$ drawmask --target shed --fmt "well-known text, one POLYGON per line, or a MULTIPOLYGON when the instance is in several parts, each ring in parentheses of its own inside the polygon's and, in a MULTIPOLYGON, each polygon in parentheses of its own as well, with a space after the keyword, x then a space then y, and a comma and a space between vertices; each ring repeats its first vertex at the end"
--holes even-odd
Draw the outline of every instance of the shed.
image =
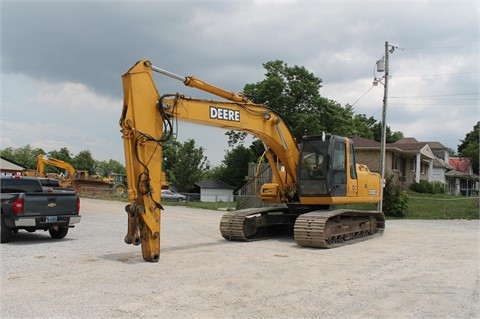
POLYGON ((25 168, 17 164, 2 157, 0 157, 0 171, 1 175, 13 175, 22 174, 22 173, 25 169, 25 168))
POLYGON ((196 183, 195 185, 199 187, 200 191, 200 200, 203 202, 230 202, 234 201, 233 194, 235 188, 232 186, 227 184, 220 180, 203 180, 196 183))

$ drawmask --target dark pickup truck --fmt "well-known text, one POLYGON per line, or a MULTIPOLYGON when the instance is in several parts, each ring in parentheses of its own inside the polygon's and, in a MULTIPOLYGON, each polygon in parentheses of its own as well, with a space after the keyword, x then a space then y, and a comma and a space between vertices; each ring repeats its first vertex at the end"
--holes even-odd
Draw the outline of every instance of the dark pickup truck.
POLYGON ((72 188, 65 188, 60 186, 60 184, 59 179, 38 177, 38 179, 42 185, 43 189, 44 192, 51 193, 63 193, 76 192, 76 190, 72 188))
POLYGON ((0 231, 1 243, 5 243, 9 241, 13 232, 16 232, 21 229, 31 232, 38 230, 49 231, 50 236, 55 239, 60 239, 66 236, 69 228, 80 222, 81 217, 79 213, 80 209, 80 197, 74 192, 56 193, 58 192, 46 192, 37 178, 30 177, 8 176, 0 176, 1 188, 1 224, 0 231))

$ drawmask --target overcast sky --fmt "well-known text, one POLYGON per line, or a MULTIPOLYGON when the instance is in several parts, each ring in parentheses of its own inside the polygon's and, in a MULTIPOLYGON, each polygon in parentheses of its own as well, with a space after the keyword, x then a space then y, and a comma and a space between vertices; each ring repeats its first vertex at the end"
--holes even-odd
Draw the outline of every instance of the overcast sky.
MULTIPOLYGON (((74 156, 83 150, 90 150, 95 159, 125 162, 119 124, 123 95, 120 77, 139 59, 148 58, 156 66, 184 76, 194 75, 205 81, 230 91, 241 91, 246 83, 255 83, 264 80, 263 63, 279 59, 291 66, 303 66, 324 81, 320 94, 343 105, 353 104, 356 113, 381 120, 382 111, 383 86, 372 87, 373 76, 381 77, 383 73, 375 73, 375 62, 384 56, 385 41, 396 48, 390 56, 389 101, 387 115, 388 126, 420 141, 437 141, 455 150, 479 119, 479 1, 178 1, 9 1, 1 0, 1 148, 30 146, 48 151, 67 147, 74 156)), ((195 139, 213 165, 219 165, 228 146, 223 130, 189 124, 181 124, 178 129, 178 140, 195 139)), ((156 85, 161 94, 181 92, 194 97, 206 97, 202 93, 164 76, 156 75, 156 85)))

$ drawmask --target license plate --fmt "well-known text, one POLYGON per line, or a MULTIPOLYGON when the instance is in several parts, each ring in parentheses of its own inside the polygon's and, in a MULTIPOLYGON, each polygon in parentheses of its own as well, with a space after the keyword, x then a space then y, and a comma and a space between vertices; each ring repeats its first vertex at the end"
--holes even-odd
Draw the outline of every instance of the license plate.
POLYGON ((57 222, 57 216, 49 216, 51 217, 46 217, 46 220, 44 220, 48 223, 57 222))

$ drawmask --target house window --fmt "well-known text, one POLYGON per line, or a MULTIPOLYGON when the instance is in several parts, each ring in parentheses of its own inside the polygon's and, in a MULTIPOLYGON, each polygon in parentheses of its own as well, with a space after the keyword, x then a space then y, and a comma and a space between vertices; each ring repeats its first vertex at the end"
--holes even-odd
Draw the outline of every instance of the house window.
POLYGON ((400 169, 400 162, 401 158, 400 157, 398 154, 393 154, 392 167, 393 170, 399 171, 400 169))
POLYGON ((411 170, 412 172, 416 172, 417 168, 416 170, 416 157, 413 157, 411 160, 411 170))

